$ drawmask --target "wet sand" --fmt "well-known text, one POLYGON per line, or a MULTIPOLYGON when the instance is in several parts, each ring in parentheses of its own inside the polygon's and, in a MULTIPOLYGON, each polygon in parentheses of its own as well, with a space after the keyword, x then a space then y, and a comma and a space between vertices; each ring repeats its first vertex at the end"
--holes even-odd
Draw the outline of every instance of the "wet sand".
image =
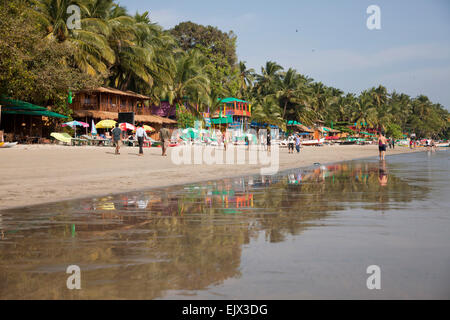
MULTIPOLYGON (((143 157, 138 157, 138 148, 122 147, 120 155, 115 155, 112 147, 75 147, 52 145, 20 145, 10 149, 0 149, 0 210, 10 208, 95 196, 100 196, 167 186, 259 173, 261 167, 267 166, 246 164, 242 165, 178 165, 172 162, 170 153, 175 149, 169 149, 168 157, 161 157, 161 148, 145 148, 143 157)), ((280 148, 279 159, 279 170, 308 166, 317 162, 324 163, 373 157, 378 155, 378 147, 374 145, 359 146, 355 145, 345 146, 304 147, 299 154, 288 154, 287 148, 280 148)), ((397 147, 393 150, 388 148, 387 155, 424 151, 423 148, 412 150, 406 147, 397 147)))
POLYGON ((384 163, 376 159, 349 161, 284 171, 272 176, 253 175, 149 190, 0 211, 0 299, 227 299, 257 300, 266 299, 448 299, 450 295, 450 252, 449 151, 441 150, 435 153, 427 152, 392 156, 384 163), (81 290, 68 290, 66 269, 70 265, 79 266, 81 271, 81 290), (369 290, 367 268, 374 265, 381 269, 380 290, 369 290))

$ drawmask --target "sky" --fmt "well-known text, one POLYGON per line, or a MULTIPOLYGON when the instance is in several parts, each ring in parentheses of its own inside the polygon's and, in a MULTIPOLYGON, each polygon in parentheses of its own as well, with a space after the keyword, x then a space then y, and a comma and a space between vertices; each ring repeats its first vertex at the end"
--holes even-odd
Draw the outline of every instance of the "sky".
POLYGON ((415 97, 420 94, 426 94, 434 103, 440 103, 450 111, 450 1, 446 0, 304 0, 225 0, 167 0, 163 1, 149 0, 119 0, 120 5, 125 6, 130 13, 149 11, 151 19, 166 28, 171 28, 183 21, 191 21, 199 24, 216 26, 223 31, 233 31, 237 36, 237 49, 238 59, 247 62, 247 67, 259 72, 266 61, 275 61, 286 69, 291 67, 317 81, 350 92, 358 94, 363 90, 382 84, 391 92, 395 90, 415 97), (366 11, 370 5, 377 5, 380 9, 381 29, 369 30, 367 21, 371 14, 366 11))

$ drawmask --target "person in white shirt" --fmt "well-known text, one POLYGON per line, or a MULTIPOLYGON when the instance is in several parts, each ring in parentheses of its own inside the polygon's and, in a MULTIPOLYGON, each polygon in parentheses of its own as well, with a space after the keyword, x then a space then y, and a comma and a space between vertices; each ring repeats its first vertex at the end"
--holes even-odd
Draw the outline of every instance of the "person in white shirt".
POLYGON ((295 139, 293 134, 291 134, 288 138, 288 153, 293 153, 294 147, 295 139))
POLYGON ((139 156, 143 156, 143 149, 144 137, 147 139, 149 139, 146 133, 144 128, 140 125, 137 129, 136 132, 136 136, 138 141, 139 147, 139 156))

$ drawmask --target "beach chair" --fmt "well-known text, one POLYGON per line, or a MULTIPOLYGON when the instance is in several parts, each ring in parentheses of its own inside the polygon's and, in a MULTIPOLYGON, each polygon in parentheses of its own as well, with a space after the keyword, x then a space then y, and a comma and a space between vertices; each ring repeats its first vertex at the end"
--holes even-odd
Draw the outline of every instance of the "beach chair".
POLYGON ((56 140, 60 142, 62 142, 67 145, 68 144, 72 144, 72 140, 73 138, 67 133, 62 133, 54 132, 49 135, 52 137, 56 140))

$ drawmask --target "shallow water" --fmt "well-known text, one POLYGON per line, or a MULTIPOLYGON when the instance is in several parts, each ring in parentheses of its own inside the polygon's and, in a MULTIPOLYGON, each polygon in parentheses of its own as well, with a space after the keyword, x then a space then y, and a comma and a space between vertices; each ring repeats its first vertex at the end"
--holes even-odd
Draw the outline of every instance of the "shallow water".
POLYGON ((329 298, 333 299, 450 298, 450 218, 449 151, 390 156, 384 164, 376 160, 354 161, 284 172, 272 177, 251 176, 238 179, 227 179, 101 198, 71 201, 0 212, 0 299, 276 299, 329 298), (70 264, 81 267, 81 290, 68 290, 66 269, 70 264), (368 265, 378 265, 381 269, 381 290, 369 290, 366 285, 368 265))

